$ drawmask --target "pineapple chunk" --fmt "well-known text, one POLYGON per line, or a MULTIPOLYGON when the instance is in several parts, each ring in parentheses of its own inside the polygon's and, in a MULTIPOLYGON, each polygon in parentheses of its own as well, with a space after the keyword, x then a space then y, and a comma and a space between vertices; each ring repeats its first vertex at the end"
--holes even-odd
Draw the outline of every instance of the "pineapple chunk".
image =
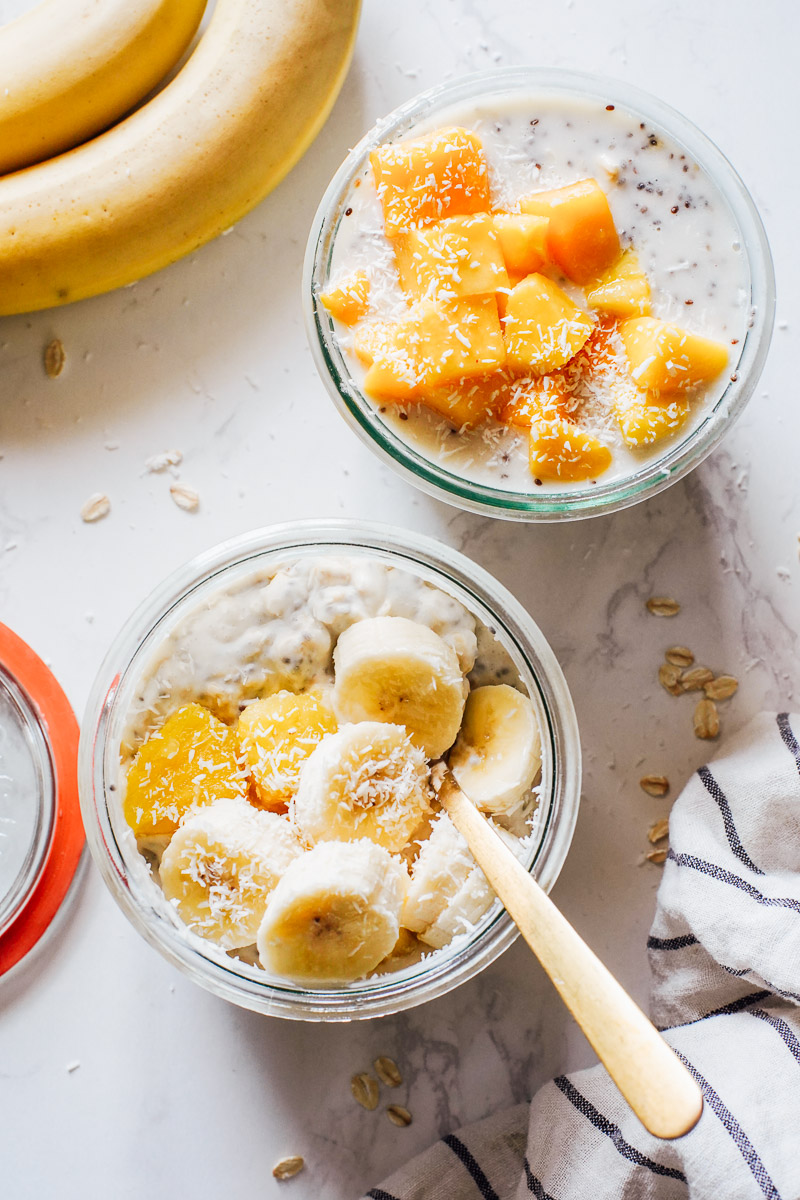
POLYGON ((490 216, 486 213, 470 216, 455 216, 421 229, 412 229, 397 236, 394 247, 401 287, 413 301, 425 298, 447 300, 466 296, 493 294, 497 288, 509 286, 499 239, 490 216))
POLYGON ((504 335, 509 366, 539 375, 547 373, 565 364, 580 350, 592 331, 593 322, 553 281, 539 274, 531 274, 511 290, 507 300, 504 335))
POLYGON ((248 783, 237 759, 237 744, 234 732, 199 704, 191 703, 177 710, 140 748, 129 771, 123 809, 125 819, 138 837, 174 833, 183 817, 192 809, 225 798, 245 798, 248 783))
POLYGON ((528 274, 540 271, 547 259, 546 240, 549 221, 547 217, 530 214, 495 213, 492 218, 508 273, 518 281, 528 274))
POLYGON ((311 691, 299 694, 282 691, 267 698, 256 701, 245 708, 239 719, 236 734, 241 755, 251 774, 258 804, 266 809, 282 809, 297 791, 302 766, 326 733, 336 732, 337 722, 333 712, 318 695, 311 691))
POLYGON ((531 428, 534 422, 540 419, 552 419, 566 415, 566 409, 569 399, 562 380, 548 375, 532 379, 519 381, 509 389, 509 395, 500 413, 501 422, 520 428, 531 428))
POLYGON ((614 263, 620 252, 619 239, 605 194, 594 179, 586 179, 564 187, 534 194, 520 200, 522 212, 549 218, 546 246, 548 256, 568 278, 581 285, 588 283, 614 263))
POLYGON ((529 463, 532 474, 537 478, 566 482, 582 481, 596 478, 610 466, 612 457, 608 447, 577 425, 563 418, 535 420, 531 427, 529 446, 529 463))
POLYGON ((488 167, 479 137, 461 128, 445 128, 417 140, 384 145, 372 152, 370 158, 376 188, 383 210, 386 236, 392 238, 412 227, 426 225, 446 217, 486 211, 490 206, 488 167))
POLYGON ((379 398, 405 400, 418 398, 425 390, 462 379, 483 375, 502 368, 505 363, 505 351, 495 299, 491 297, 466 297, 440 304, 424 301, 414 306, 407 319, 394 325, 385 339, 377 337, 372 346, 374 357, 364 381, 364 390, 379 398))
POLYGON ((641 268, 636 253, 631 249, 626 249, 612 267, 600 275, 589 287, 586 294, 587 304, 592 308, 608 315, 623 318, 649 315, 651 310, 649 282, 641 268))
POLYGON ((666 403, 630 388, 621 388, 614 398, 614 412, 626 444, 633 448, 648 446, 679 429, 687 418, 690 408, 688 400, 682 396, 672 396, 666 403))
POLYGON ((365 271, 361 270, 356 272, 343 281, 339 286, 319 295, 321 301, 333 318, 347 325, 351 325, 362 319, 367 312, 370 284, 365 271))
POLYGON ((728 365, 728 349, 724 345, 688 332, 679 327, 654 318, 645 316, 621 321, 619 330, 635 383, 642 390, 668 394, 688 390, 714 379, 728 365))

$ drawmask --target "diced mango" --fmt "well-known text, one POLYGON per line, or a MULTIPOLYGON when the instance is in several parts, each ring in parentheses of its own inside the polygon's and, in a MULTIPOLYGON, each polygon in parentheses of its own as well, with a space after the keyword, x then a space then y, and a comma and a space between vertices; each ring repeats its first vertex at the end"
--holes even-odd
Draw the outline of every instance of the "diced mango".
POLYGON ((267 809, 280 809, 290 800, 298 788, 302 766, 325 735, 337 730, 335 714, 319 695, 311 691, 299 694, 282 691, 248 705, 241 714, 236 732, 240 753, 252 777, 258 804, 267 809))
POLYGON ((393 343, 396 327, 396 323, 384 321, 371 321, 360 324, 354 332, 353 337, 353 350, 357 358, 366 366, 370 366, 377 355, 389 351, 393 343))
POLYGON ((587 287, 586 301, 590 308, 611 316, 625 318, 640 315, 649 315, 651 310, 649 282, 639 263, 636 253, 631 249, 627 249, 620 256, 618 260, 587 287))
POLYGON ((462 379, 483 375, 502 368, 505 363, 505 349, 495 299, 491 296, 465 298, 440 304, 424 301, 416 305, 404 321, 395 323, 389 337, 373 345, 374 358, 364 380, 364 389, 377 398, 408 400, 416 398, 425 390, 462 379))
POLYGON ((626 444, 633 448, 650 445, 680 428, 689 414, 690 406, 686 397, 674 395, 667 402, 662 402, 648 394, 643 394, 632 387, 628 389, 621 388, 614 398, 614 411, 626 444))
POLYGON ((512 289, 508 297, 504 325, 504 335, 509 366, 539 375, 547 373, 565 364, 580 350, 592 331, 593 322, 553 281, 540 274, 531 274, 512 289))
POLYGON ((498 287, 508 287, 508 279, 499 240, 489 213, 470 216, 455 216, 420 229, 411 229, 397 236, 393 243, 401 286, 411 299, 453 299, 466 296, 493 294, 498 287))
POLYGON ((531 427, 529 445, 529 463, 531 472, 536 478, 566 482, 582 481, 596 478, 610 466, 612 457, 608 447, 574 423, 563 418, 552 420, 537 420, 531 427))
POLYGON ((452 384, 426 390, 419 394, 419 402, 439 413, 456 429, 469 429, 498 414, 504 404, 508 386, 508 379, 504 374, 495 373, 484 376, 459 380, 452 384))
POLYGON ((191 703, 180 708, 140 747, 128 774, 123 810, 126 821, 138 837, 175 832, 181 820, 190 810, 222 798, 246 796, 246 777, 237 760, 237 744, 234 732, 199 704, 191 703))
POLYGON ((506 268, 510 276, 517 276, 517 281, 528 274, 540 271, 547 259, 546 240, 549 221, 547 217, 529 214, 494 213, 492 218, 499 240, 506 268))
POLYGON ((646 316, 621 321, 619 329, 634 381, 640 390, 668 394, 688 390, 714 379, 728 365, 728 350, 725 345, 688 332, 675 325, 646 316))
POLYGON ((534 422, 540 419, 553 419, 566 414, 569 398, 562 380, 557 377, 546 375, 532 379, 519 381, 508 390, 508 397, 500 413, 501 422, 521 428, 531 428, 534 422))
POLYGON ((381 146, 370 154, 370 160, 377 191, 383 210, 386 236, 392 238, 412 227, 426 225, 449 216, 466 215, 490 209, 489 173, 481 142, 475 134, 458 127, 441 129, 420 139, 381 146))
POLYGON ((586 179, 561 188, 532 194, 519 202, 522 212, 549 218, 546 243, 548 256, 568 278, 581 285, 589 282, 612 265, 619 256, 620 245, 612 214, 605 194, 594 179, 586 179))
POLYGON ((362 270, 354 273, 346 279, 338 286, 320 295, 320 300, 333 318, 347 325, 351 325, 362 319, 368 310, 370 284, 366 272, 362 270))

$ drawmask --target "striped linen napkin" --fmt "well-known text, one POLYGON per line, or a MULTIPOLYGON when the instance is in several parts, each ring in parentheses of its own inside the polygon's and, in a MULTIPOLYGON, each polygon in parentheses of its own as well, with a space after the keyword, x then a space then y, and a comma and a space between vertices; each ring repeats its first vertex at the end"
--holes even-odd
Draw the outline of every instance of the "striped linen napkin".
POLYGON ((673 1200, 800 1200, 800 715, 761 714, 725 746, 711 766, 699 769, 677 800, 670 816, 670 845, 648 947, 653 977, 651 1016, 702 1088, 706 1104, 694 1131, 674 1142, 660 1141, 643 1130, 600 1065, 545 1084, 531 1101, 446 1137, 367 1195, 371 1200, 673 1200))

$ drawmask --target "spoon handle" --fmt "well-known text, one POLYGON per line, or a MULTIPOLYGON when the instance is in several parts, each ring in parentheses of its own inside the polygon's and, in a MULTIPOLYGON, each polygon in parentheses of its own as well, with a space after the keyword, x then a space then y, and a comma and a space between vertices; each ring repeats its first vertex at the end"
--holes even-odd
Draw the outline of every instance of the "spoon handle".
POLYGON ((447 771, 444 775, 438 797, 494 889, 628 1104, 644 1125, 654 1136, 671 1139, 684 1135, 697 1124, 703 1108, 702 1092, 681 1062, 634 1001, 599 960, 524 867, 516 859, 447 771))

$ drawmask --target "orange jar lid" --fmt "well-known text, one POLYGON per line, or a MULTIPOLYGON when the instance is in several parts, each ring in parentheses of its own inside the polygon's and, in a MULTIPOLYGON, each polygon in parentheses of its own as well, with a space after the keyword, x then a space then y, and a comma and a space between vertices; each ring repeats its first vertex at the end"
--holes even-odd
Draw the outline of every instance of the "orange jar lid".
POLYGON ((0 623, 0 975, 4 974, 29 952, 48 928, 66 895, 78 865, 85 840, 79 807, 77 782, 78 724, 65 694, 46 665, 17 635, 0 623))

